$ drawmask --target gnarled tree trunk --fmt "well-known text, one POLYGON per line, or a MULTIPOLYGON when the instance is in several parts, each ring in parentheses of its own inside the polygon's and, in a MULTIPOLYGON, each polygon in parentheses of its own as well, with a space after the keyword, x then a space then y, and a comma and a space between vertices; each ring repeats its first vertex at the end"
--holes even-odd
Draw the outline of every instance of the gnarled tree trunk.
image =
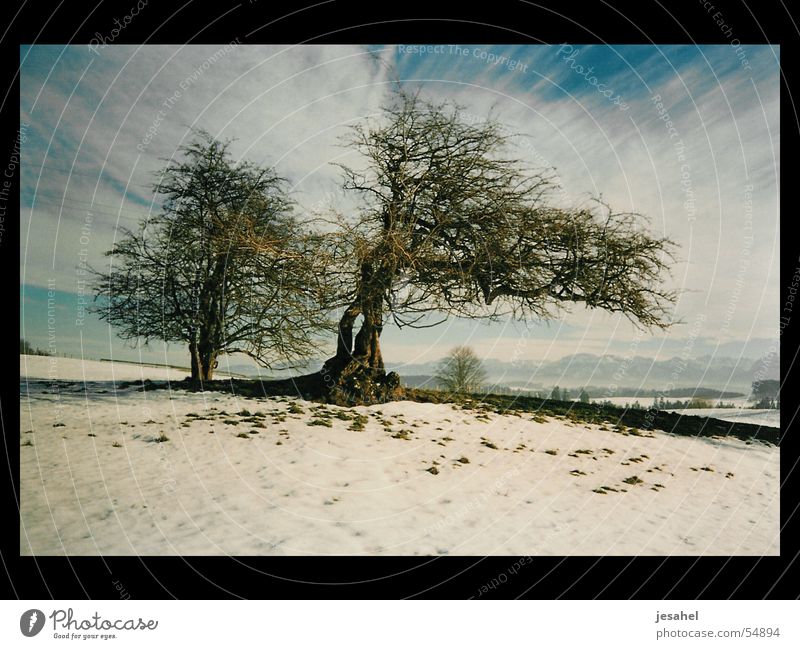
POLYGON ((362 281, 357 299, 344 311, 339 323, 336 355, 326 361, 319 373, 323 395, 333 402, 344 405, 378 403, 390 400, 398 395, 399 377, 395 372, 386 374, 380 347, 380 336, 383 328, 382 291, 376 285, 376 277, 371 264, 364 263, 362 267, 362 281), (363 318, 354 339, 353 331, 359 317, 363 318))

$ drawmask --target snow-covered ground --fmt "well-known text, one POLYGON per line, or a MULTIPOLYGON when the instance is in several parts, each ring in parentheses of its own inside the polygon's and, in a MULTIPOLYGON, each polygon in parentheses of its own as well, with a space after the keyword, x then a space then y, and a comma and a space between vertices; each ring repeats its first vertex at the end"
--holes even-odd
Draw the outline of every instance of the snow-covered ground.
POLYGON ((20 379, 45 379, 71 381, 101 382, 116 381, 133 381, 146 379, 157 380, 182 380, 188 375, 188 371, 167 367, 156 367, 148 365, 139 365, 126 362, 96 361, 57 357, 26 355, 20 355, 20 379))
MULTIPOLYGON (((344 554, 503 555, 775 555, 779 553, 779 451, 777 447, 731 439, 697 439, 657 433, 641 436, 561 419, 463 410, 448 404, 397 403, 347 409, 310 403, 293 398, 245 399, 226 394, 108 388, 109 370, 95 367, 92 376, 97 383, 58 384, 29 377, 21 379, 21 501, 20 554, 55 555, 137 554, 328 555, 344 554), (365 417, 362 431, 353 421, 355 414, 365 417)), ((161 378, 159 369, 124 366, 149 378, 161 378)), ((63 377, 75 376, 62 358, 63 377)))

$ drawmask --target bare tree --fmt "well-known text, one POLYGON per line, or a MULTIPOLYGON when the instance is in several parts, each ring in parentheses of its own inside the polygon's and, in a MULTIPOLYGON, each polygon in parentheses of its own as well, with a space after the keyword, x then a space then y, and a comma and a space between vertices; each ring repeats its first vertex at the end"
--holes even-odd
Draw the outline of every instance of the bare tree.
POLYGON ((365 400, 385 398, 398 382, 397 375, 385 374, 379 339, 387 319, 399 327, 430 326, 449 316, 496 318, 502 316, 553 318, 570 302, 623 314, 642 327, 667 327, 675 293, 660 287, 674 244, 666 238, 652 236, 642 229, 640 215, 614 212, 601 203, 591 208, 567 209, 551 206, 552 179, 548 171, 527 170, 521 161, 507 155, 510 135, 494 121, 471 125, 460 119, 457 105, 432 104, 400 91, 383 111, 382 119, 355 126, 347 143, 362 153, 366 163, 357 170, 343 165, 344 189, 360 199, 360 210, 339 235, 351 245, 350 256, 340 255, 343 265, 333 267, 346 274, 345 306, 338 325, 337 353, 324 364, 321 374, 329 391, 345 394, 355 391, 365 400), (353 332, 359 318, 360 326, 354 338, 353 332))
POLYGON ((435 376, 438 381, 448 392, 459 393, 476 393, 482 389, 487 379, 487 374, 480 359, 470 347, 458 346, 453 349, 439 362, 435 376))
POLYGON ((116 328, 121 338, 183 342, 189 347, 193 380, 211 380, 220 353, 244 353, 265 366, 305 359, 316 347, 316 335, 327 328, 325 319, 320 316, 318 270, 312 250, 319 238, 302 231, 292 216, 292 208, 284 190, 284 181, 272 171, 247 162, 236 164, 229 155, 229 142, 221 143, 204 132, 182 149, 182 159, 168 163, 155 190, 164 196, 163 209, 143 223, 137 231, 127 231, 108 253, 109 272, 97 274, 98 315, 116 328))

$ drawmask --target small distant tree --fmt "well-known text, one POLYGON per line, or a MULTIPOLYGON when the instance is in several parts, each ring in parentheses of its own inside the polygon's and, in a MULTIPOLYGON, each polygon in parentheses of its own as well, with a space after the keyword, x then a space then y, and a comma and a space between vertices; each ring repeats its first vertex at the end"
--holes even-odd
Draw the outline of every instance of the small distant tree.
POLYGON ((455 393, 475 393, 481 390, 486 381, 487 375, 480 359, 471 348, 464 346, 454 347, 447 356, 440 361, 436 371, 436 378, 447 391, 455 393))
POLYGON ((780 384, 778 380, 759 380, 752 383, 752 393, 751 400, 756 401, 755 408, 775 408, 779 396, 780 384))
POLYGON ((567 401, 571 400, 571 393, 569 389, 565 387, 562 391, 561 398, 563 401, 567 401))
POLYGON ((589 403, 590 401, 590 397, 586 390, 582 389, 580 393, 579 399, 581 403, 589 403))
POLYGON ((559 386, 555 386, 552 390, 551 393, 550 398, 554 400, 561 400, 561 392, 559 386))

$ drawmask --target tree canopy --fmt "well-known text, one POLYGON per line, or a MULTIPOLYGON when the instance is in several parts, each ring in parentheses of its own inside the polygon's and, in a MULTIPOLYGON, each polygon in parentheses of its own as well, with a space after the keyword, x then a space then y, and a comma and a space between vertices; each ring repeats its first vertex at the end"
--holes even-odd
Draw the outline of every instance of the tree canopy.
POLYGON ((399 326, 430 326, 428 315, 493 318, 506 314, 519 318, 553 318, 567 305, 575 303, 625 315, 639 327, 668 327, 675 292, 662 287, 675 244, 667 238, 652 236, 643 227, 643 218, 635 213, 615 212, 604 204, 572 209, 553 205, 554 184, 549 171, 528 169, 521 160, 509 154, 511 135, 495 122, 467 123, 456 105, 428 103, 417 96, 398 91, 378 119, 354 126, 346 143, 360 152, 365 163, 358 168, 342 165, 343 189, 358 198, 359 210, 352 221, 342 226, 341 239, 352 246, 332 268, 348 288, 343 294, 350 300, 340 320, 337 353, 322 369, 332 377, 353 361, 379 375, 384 370, 379 340, 386 318, 399 326), (354 340, 353 327, 360 316, 362 324, 354 340))
POLYGON ((361 165, 340 165, 343 189, 357 206, 350 215, 337 215, 335 231, 299 226, 282 180, 274 170, 232 160, 228 146, 203 133, 181 150, 182 160, 168 162, 156 189, 164 198, 163 207, 135 232, 127 232, 109 253, 111 270, 98 276, 97 291, 106 301, 100 314, 125 337, 186 342, 190 348, 193 378, 210 379, 218 354, 240 352, 266 366, 308 358, 328 327, 336 331, 336 352, 313 377, 331 399, 346 402, 384 400, 399 384, 399 377, 385 372, 379 338, 387 321, 401 328, 430 326, 448 317, 550 319, 572 304, 623 314, 640 328, 667 328, 676 293, 663 285, 676 247, 670 239, 649 233, 642 215, 615 211, 600 201, 574 208, 557 205, 552 171, 530 168, 512 153, 514 136, 492 119, 479 124, 464 119, 460 107, 450 103, 432 103, 398 89, 377 117, 353 126, 343 144, 360 154, 361 165), (327 317, 337 310, 338 324, 333 328, 327 317))
POLYGON ((244 353, 265 366, 305 358, 317 345, 315 337, 329 325, 320 310, 320 274, 313 251, 317 238, 302 231, 294 219, 283 181, 273 170, 247 162, 235 163, 230 154, 230 142, 219 142, 203 131, 180 151, 181 159, 168 162, 155 189, 163 198, 163 206, 135 231, 126 230, 108 254, 109 272, 98 273, 94 288, 101 301, 97 311, 123 338, 188 343, 194 379, 212 379, 217 357, 223 353, 244 353))

